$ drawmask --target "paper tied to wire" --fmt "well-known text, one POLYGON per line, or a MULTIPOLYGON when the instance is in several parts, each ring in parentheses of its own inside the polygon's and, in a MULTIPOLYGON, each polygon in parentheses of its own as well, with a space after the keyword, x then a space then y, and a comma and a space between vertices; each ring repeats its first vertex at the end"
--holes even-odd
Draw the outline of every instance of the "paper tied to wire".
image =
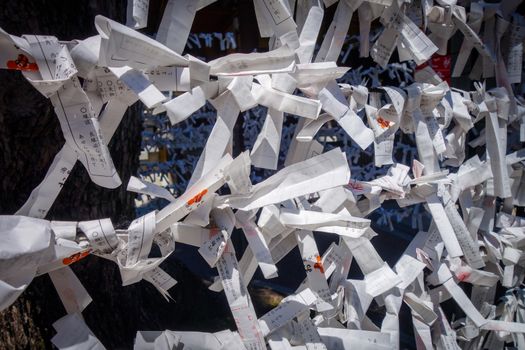
POLYGON ((51 36, 29 35, 17 37, 0 30, 0 68, 18 71, 52 103, 66 141, 45 176, 16 215, 0 216, 0 310, 8 308, 36 276, 48 273, 68 314, 52 324, 57 333, 51 341, 59 349, 104 349, 80 314, 92 300, 69 266, 94 254, 118 265, 123 287, 144 280, 154 285, 167 301, 177 281, 160 267, 175 251, 175 243, 194 246, 217 275, 209 289, 224 293, 238 329, 210 333, 171 331, 138 331, 134 349, 204 348, 209 349, 400 349, 402 303, 408 306, 418 349, 503 348, 509 341, 517 348, 525 348, 523 247, 525 219, 516 208, 524 205, 524 151, 512 142, 525 140, 525 109, 517 92, 521 83, 525 21, 516 11, 519 1, 492 3, 473 1, 465 8, 454 1, 425 2, 380 0, 356 1, 334 0, 314 1, 253 0, 260 36, 269 39, 269 51, 226 55, 208 62, 183 53, 197 11, 215 1, 168 1, 155 39, 135 31, 148 25, 149 0, 128 0, 127 26, 100 15, 94 21, 99 35, 65 44, 51 36), (154 114, 166 113, 172 125, 185 121, 209 101, 217 116, 185 191, 176 196, 166 188, 132 176, 126 189, 144 196, 162 198, 170 202, 162 210, 150 212, 117 229, 108 217, 85 221, 49 221, 44 219, 78 159, 96 184, 110 189, 121 185, 107 146, 128 107, 139 99, 154 114), (411 84, 378 87, 379 80, 352 85, 337 80, 358 70, 337 66, 354 11, 359 21, 360 57, 371 57, 380 67, 387 67, 395 49, 401 61, 410 60, 421 66, 411 84), (374 245, 375 232, 369 214, 394 202, 402 208, 420 204, 432 220, 416 234, 392 266, 381 257, 374 245), (282 275, 278 263, 298 246, 304 274, 303 282, 268 313, 257 316, 248 287, 258 267, 266 280, 282 275), (437 54, 447 55, 447 43, 458 31, 464 38, 451 76, 460 76, 472 51, 478 55, 469 75, 474 79, 495 77, 495 89, 476 81, 474 92, 453 88, 425 63, 437 54), (384 174, 366 182, 351 173, 346 150, 328 149, 318 141, 322 128, 340 128, 358 151, 369 154, 372 144, 375 167, 389 166, 384 174), (268 109, 253 147, 233 156, 234 130, 239 114, 261 105, 268 109), (402 165, 394 151, 400 133, 413 136, 417 158, 402 165), (283 165, 280 160, 282 131, 289 114, 299 118, 283 165), (254 185, 250 179, 251 167, 278 170, 254 185), (452 299, 465 314, 457 318, 446 313, 441 304, 452 299), (238 256, 231 235, 244 234, 248 245, 238 256), (374 322, 369 312, 373 301, 385 310, 384 319, 374 322), (318 248, 316 234, 337 238, 324 252, 318 248), (326 7, 335 6, 335 13, 325 32, 321 32, 326 7), (348 278, 353 262, 362 271, 363 279, 348 278), (376 18, 383 30, 373 35, 370 28, 376 18), (467 147, 478 148, 478 155, 470 156, 467 147), (500 299, 494 299, 501 288, 507 289, 500 299), (470 293, 461 287, 471 284, 470 293))

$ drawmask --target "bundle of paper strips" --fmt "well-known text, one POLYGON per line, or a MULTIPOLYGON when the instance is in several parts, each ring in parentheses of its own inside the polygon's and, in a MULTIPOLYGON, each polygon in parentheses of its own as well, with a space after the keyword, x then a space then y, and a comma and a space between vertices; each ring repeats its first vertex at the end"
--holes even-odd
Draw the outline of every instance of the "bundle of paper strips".
POLYGON ((199 253, 219 274, 209 289, 225 294, 238 329, 214 333, 166 331, 137 333, 135 349, 399 349, 399 312, 403 301, 410 308, 417 349, 502 349, 508 341, 516 348, 525 348, 525 292, 522 286, 524 276, 525 218, 516 215, 516 206, 525 206, 524 150, 508 153, 507 135, 516 131, 525 142, 525 108, 513 89, 521 82, 525 19, 515 12, 521 1, 488 2, 445 0, 408 1, 404 0, 253 0, 261 37, 270 39, 270 51, 227 55, 206 63, 183 52, 196 12, 214 1, 169 0, 155 40, 136 31, 147 24, 148 0, 128 0, 128 27, 100 15, 94 19, 99 35, 63 44, 53 36, 25 35, 19 38, 0 30, 0 68, 22 71, 25 78, 53 104, 66 141, 43 180, 15 216, 0 216, 0 311, 12 304, 36 275, 49 273, 68 314, 54 323, 57 334, 51 341, 59 349, 104 349, 80 315, 92 300, 68 265, 93 253, 118 264, 124 286, 144 279, 154 285, 165 298, 176 281, 158 266, 172 253, 177 242, 199 247, 199 253), (107 146, 127 108, 138 100, 155 113, 166 112, 172 124, 181 123, 209 101, 217 111, 216 121, 185 193, 175 199, 166 189, 133 177, 127 190, 167 199, 171 203, 163 209, 138 218, 125 230, 115 230, 110 219, 75 222, 43 220, 77 160, 85 167, 94 183, 110 189, 122 185, 107 146), (446 54, 448 41, 458 30, 465 36, 452 75, 461 76, 471 52, 478 57, 470 75, 474 80, 495 77, 497 87, 490 89, 478 82, 475 91, 454 90, 428 66, 416 73, 416 82, 402 89, 387 86, 369 92, 367 88, 336 83, 349 69, 336 64, 354 12, 359 18, 361 56, 369 56, 385 67, 396 47, 400 59, 423 64, 435 53, 446 54), (393 268, 380 257, 370 240, 376 235, 366 217, 386 201, 396 201, 401 208, 422 202, 433 218, 429 228, 418 233, 393 268), (270 312, 257 319, 247 287, 258 266, 267 280, 278 275, 277 263, 298 245, 305 269, 305 281, 270 312), (368 182, 352 180, 346 156, 339 148, 326 152, 315 137, 324 123, 337 123, 361 150, 373 145, 376 166, 391 165, 388 174, 368 182), (260 105, 267 107, 267 116, 253 148, 232 158, 232 132, 239 113, 260 105), (254 186, 249 179, 251 166, 277 170, 284 113, 301 117, 283 168, 254 186), (407 165, 393 162, 392 151, 397 130, 415 135, 419 160, 407 165), (238 262, 231 238, 234 228, 242 230, 249 244, 238 262), (365 315, 373 300, 387 310, 379 328, 365 315), (318 250, 313 231, 340 237, 323 254, 318 250), (448 319, 440 304, 452 298, 466 315, 458 319, 448 319), (327 6, 338 7, 326 33, 319 33, 327 6), (384 29, 376 41, 369 45, 370 24, 378 18, 384 29), (364 274, 363 280, 346 279, 353 259, 364 274), (485 148, 480 157, 464 158, 467 145, 485 148), (484 128, 477 138, 468 141, 467 134, 480 121, 484 128), (503 299, 495 300, 496 288, 507 288, 503 299), (160 247, 161 257, 149 257, 153 245, 160 247), (471 283, 470 297, 460 286, 471 283), (226 184, 230 194, 215 193, 226 184))

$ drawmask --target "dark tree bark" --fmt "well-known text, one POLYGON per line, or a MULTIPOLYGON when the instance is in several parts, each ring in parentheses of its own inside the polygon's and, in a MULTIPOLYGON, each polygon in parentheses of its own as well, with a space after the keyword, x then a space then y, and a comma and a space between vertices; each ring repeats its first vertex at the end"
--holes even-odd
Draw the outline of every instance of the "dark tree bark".
MULTIPOLYGON (((201 282, 172 257, 161 266, 181 283, 170 291, 175 300, 168 304, 154 288, 144 281, 128 287, 122 287, 118 270, 112 262, 89 256, 72 267, 94 300, 83 313, 87 324, 108 349, 131 348, 137 330, 161 330, 168 329, 217 331, 232 326, 224 295, 210 293, 201 282)), ((0 70, 0 214, 12 214, 22 206, 34 187, 41 182, 55 155, 64 143, 58 120, 49 101, 32 88, 19 72, 0 70)), ((133 201, 134 196, 125 190, 129 176, 136 174, 139 164, 141 122, 139 111, 144 106, 137 104, 128 110, 110 144, 111 155, 124 185, 114 190, 105 189, 92 184, 82 165, 78 162, 46 219, 63 220, 86 220, 109 217, 116 227, 126 227, 135 216, 133 201)), ((82 39, 95 34, 94 16, 100 14, 125 23, 126 0, 88 0, 66 1, 68 0, 5 1, 0 12, 0 27, 14 35, 30 34, 53 35, 61 40, 82 39)), ((28 349, 51 348, 50 338, 55 334, 51 324, 66 314, 48 276, 36 277, 29 287, 11 307, 0 313, 0 349, 28 349)))

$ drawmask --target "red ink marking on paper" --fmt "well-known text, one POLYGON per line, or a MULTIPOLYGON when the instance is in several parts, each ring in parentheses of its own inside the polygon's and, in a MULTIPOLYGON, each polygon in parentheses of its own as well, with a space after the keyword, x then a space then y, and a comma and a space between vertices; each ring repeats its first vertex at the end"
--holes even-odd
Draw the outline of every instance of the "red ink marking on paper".
POLYGON ((19 54, 17 59, 15 60, 8 60, 6 64, 8 69, 18 70, 25 71, 38 71, 38 66, 37 64, 33 62, 29 62, 29 61, 28 57, 22 54, 19 54))
POLYGON ((318 256, 316 258, 317 262, 314 265, 314 269, 319 269, 321 273, 324 273, 324 269, 321 258, 322 257, 318 256))
POLYGON ((64 265, 69 265, 78 261, 84 258, 90 254, 91 253, 91 249, 84 251, 72 255, 63 259, 62 261, 64 265))
POLYGON ((455 277, 457 277, 459 281, 463 281, 469 277, 470 275, 470 273, 468 272, 461 272, 455 277))
POLYGON ((380 117, 379 116, 376 120, 380 127, 383 129, 389 128, 390 124, 390 122, 380 117))
POLYGON ((187 201, 187 205, 190 205, 201 202, 201 201, 203 197, 208 191, 206 188, 199 193, 193 197, 189 200, 187 201))

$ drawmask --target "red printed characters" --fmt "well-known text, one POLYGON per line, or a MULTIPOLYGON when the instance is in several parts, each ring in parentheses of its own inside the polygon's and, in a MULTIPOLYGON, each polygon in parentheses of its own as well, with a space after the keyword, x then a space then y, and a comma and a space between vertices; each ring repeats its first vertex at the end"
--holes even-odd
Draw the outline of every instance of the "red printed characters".
POLYGON ((385 129, 390 127, 390 122, 380 117, 379 116, 376 120, 379 125, 382 129, 385 129))
POLYGON ((307 264, 307 260, 302 261, 305 263, 305 269, 307 272, 311 272, 315 269, 319 269, 321 273, 324 273, 324 267, 322 261, 321 256, 316 256, 316 262, 315 262, 312 270, 312 266, 308 263, 307 264))
POLYGON ((199 193, 193 197, 189 200, 187 201, 187 205, 190 206, 194 204, 198 203, 201 201, 203 197, 208 191, 206 188, 199 193))
POLYGON ((29 61, 28 57, 22 54, 19 54, 17 59, 15 60, 8 60, 6 65, 8 69, 18 70, 25 71, 38 71, 38 67, 36 63, 32 62, 34 63, 29 62, 29 61))
POLYGON ((88 250, 77 253, 63 259, 63 261, 62 261, 64 265, 69 265, 82 259, 89 255, 91 251, 91 249, 88 249, 88 250))
POLYGON ((325 274, 324 273, 324 269, 321 258, 322 257, 318 256, 316 258, 317 262, 314 265, 314 269, 319 269, 321 273, 325 274))

